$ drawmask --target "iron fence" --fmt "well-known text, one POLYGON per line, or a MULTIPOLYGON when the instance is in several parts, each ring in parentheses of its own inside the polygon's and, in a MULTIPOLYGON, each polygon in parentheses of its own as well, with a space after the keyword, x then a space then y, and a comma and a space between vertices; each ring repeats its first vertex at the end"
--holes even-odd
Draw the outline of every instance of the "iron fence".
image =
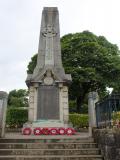
POLYGON ((112 94, 109 96, 105 97, 105 99, 103 99, 103 100, 96 103, 96 120, 97 126, 98 128, 111 127, 115 125, 120 125, 120 94, 112 94))

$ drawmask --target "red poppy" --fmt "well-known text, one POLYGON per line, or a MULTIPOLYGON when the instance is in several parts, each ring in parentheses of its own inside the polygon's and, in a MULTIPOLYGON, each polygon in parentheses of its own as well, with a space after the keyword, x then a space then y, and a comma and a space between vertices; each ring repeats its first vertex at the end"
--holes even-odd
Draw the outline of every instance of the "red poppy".
POLYGON ((36 128, 33 130, 35 136, 36 135, 41 135, 42 134, 42 130, 40 128, 36 128))
POLYGON ((67 136, 68 135, 72 135, 75 134, 75 130, 72 128, 67 128, 66 131, 67 136))
POLYGON ((31 128, 25 128, 22 130, 22 134, 25 135, 31 135, 32 132, 31 128))
POLYGON ((51 134, 49 135, 57 135, 58 134, 58 130, 55 128, 51 128, 49 133, 51 134))
POLYGON ((66 133, 66 132, 65 128, 60 128, 59 127, 58 132, 60 135, 65 135, 66 133))
POLYGON ((44 135, 49 135, 49 131, 50 132, 48 128, 44 128, 43 127, 42 132, 44 135))

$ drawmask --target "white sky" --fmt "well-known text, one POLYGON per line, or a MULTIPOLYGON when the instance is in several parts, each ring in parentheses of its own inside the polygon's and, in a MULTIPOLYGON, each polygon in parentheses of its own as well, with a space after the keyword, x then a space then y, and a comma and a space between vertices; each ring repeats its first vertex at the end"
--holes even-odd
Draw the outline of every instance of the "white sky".
POLYGON ((25 83, 27 66, 30 59, 36 52, 37 54, 40 28, 41 18, 41 14, 43 7, 47 7, 51 6, 54 7, 58 6, 60 17, 60 23, 61 37, 65 34, 78 32, 82 32, 84 30, 88 30, 98 35, 103 35, 111 42, 118 45, 120 49, 120 1, 120 0, 0 0, 0 90, 7 91, 7 92, 11 90, 16 89, 27 88, 25 83))

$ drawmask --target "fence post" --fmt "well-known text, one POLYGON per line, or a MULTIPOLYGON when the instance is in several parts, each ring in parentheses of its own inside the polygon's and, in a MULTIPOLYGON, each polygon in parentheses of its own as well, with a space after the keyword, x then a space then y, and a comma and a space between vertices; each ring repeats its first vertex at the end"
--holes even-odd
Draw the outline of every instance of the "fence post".
POLYGON ((6 92, 0 91, 0 137, 4 137, 5 133, 5 127, 6 117, 7 103, 8 96, 6 92))
POLYGON ((89 122, 89 136, 92 136, 92 128, 95 127, 96 127, 96 114, 95 107, 95 103, 98 102, 99 98, 98 93, 96 92, 89 92, 88 97, 88 108, 89 122))

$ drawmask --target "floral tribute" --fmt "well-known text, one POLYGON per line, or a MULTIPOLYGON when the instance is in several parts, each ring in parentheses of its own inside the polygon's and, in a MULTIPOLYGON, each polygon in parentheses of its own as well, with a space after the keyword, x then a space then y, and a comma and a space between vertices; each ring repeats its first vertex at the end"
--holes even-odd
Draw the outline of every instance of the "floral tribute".
POLYGON ((42 130, 39 128, 35 128, 33 131, 34 135, 41 135, 42 134, 42 130))
POLYGON ((22 134, 25 135, 33 135, 37 136, 42 135, 74 135, 75 134, 75 130, 72 128, 53 128, 55 127, 51 128, 45 128, 47 127, 43 128, 38 127, 36 128, 31 129, 33 128, 23 128, 22 130, 22 134))
POLYGON ((32 131, 32 129, 30 128, 25 128, 22 130, 22 134, 25 135, 31 135, 32 131))

